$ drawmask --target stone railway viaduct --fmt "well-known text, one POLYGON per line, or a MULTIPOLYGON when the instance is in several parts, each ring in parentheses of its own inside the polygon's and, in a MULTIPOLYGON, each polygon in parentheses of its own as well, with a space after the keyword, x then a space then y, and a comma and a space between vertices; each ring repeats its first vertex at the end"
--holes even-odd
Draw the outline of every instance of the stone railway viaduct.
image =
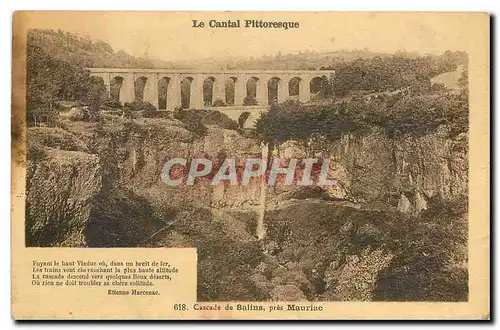
POLYGON ((253 122, 261 111, 266 111, 272 102, 285 102, 288 98, 307 102, 311 100, 311 96, 316 93, 321 82, 325 77, 329 78, 335 72, 330 70, 221 70, 163 69, 100 68, 88 68, 92 75, 102 78, 111 98, 124 103, 136 100, 151 102, 158 110, 172 110, 178 107, 193 109, 216 109, 237 121, 243 113, 247 113, 248 122, 245 126, 253 127, 253 122), (244 101, 247 96, 256 101, 256 105, 244 105, 244 101), (227 106, 214 107, 212 102, 218 99, 222 100, 227 106))

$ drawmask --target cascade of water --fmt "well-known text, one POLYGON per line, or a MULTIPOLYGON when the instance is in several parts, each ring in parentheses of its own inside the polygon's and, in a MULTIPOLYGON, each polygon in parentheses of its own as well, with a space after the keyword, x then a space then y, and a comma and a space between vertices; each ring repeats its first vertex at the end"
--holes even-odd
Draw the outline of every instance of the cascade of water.
MULTIPOLYGON (((256 235, 259 240, 263 239, 265 235, 265 231, 264 220, 266 204, 266 186, 267 184, 266 175, 262 175, 260 182, 260 196, 259 201, 260 207, 257 222, 256 235)), ((268 143, 261 143, 261 155, 263 160, 266 160, 266 165, 268 160, 268 143)))

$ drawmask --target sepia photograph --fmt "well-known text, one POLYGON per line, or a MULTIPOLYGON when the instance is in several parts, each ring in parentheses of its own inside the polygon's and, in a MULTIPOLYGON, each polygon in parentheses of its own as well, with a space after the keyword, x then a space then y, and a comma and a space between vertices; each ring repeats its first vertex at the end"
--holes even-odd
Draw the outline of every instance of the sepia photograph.
MULTIPOLYGON (((19 120, 19 154, 25 155, 24 195, 22 227, 24 251, 90 251, 138 248, 142 252, 164 249, 196 248, 196 302, 237 302, 239 311, 263 310, 261 302, 286 302, 285 311, 318 311, 322 302, 470 302, 470 182, 471 46, 461 41, 472 22, 487 21, 488 15, 460 14, 358 13, 349 18, 339 13, 247 13, 20 12, 13 39, 21 39, 24 60, 23 106, 12 119, 19 120), (391 30, 379 28, 383 24, 391 24, 391 30), (178 37, 171 32, 182 28, 178 37)), ((160 294, 156 291, 133 291, 111 286, 108 295, 160 294)), ((49 279, 60 263, 40 261, 37 265, 49 279)), ((61 266, 94 266, 86 262, 66 263, 61 266)))

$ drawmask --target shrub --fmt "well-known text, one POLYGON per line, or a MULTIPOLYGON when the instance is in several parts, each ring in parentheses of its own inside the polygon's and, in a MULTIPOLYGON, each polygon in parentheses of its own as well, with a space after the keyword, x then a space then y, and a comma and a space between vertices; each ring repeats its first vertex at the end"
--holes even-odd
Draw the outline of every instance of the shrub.
POLYGON ((223 107, 228 105, 224 102, 224 101, 220 99, 215 99, 217 100, 213 101, 212 106, 215 107, 223 107))
POLYGON ((257 105, 257 101, 256 101, 255 97, 249 95, 244 98, 243 105, 248 106, 252 106, 257 105))
POLYGON ((205 125, 216 125, 222 128, 236 130, 238 129, 238 125, 235 121, 231 119, 226 115, 218 111, 214 110, 186 110, 179 107, 174 110, 173 117, 182 121, 186 125, 188 129, 194 132, 199 135, 204 136, 206 133, 207 129, 205 125))
POLYGON ((31 104, 28 104, 26 113, 27 117, 27 122, 35 125, 36 126, 41 123, 45 123, 51 125, 55 124, 58 114, 58 112, 48 106, 44 104, 39 104, 35 105, 31 104))
POLYGON ((436 198, 429 200, 429 208, 416 218, 410 219, 397 230, 395 228, 390 230, 389 242, 393 242, 392 249, 400 252, 391 262, 388 268, 379 274, 375 296, 375 300, 406 301, 466 301, 468 296, 468 271, 460 265, 467 257, 467 200, 465 196, 451 202, 436 198))
POLYGON ((255 241, 243 242, 234 238, 231 231, 219 221, 215 221, 214 216, 211 212, 204 209, 196 209, 187 216, 179 215, 174 226, 176 232, 186 238, 190 246, 198 248, 198 268, 197 295, 199 301, 259 301, 266 300, 266 295, 258 290, 251 277, 252 271, 264 258, 260 245, 255 241))
POLYGON ((46 153, 44 148, 41 144, 34 142, 30 142, 29 144, 28 142, 27 159, 30 161, 34 163, 38 163, 45 159, 46 157, 46 153))
POLYGON ((123 107, 122 117, 123 116, 125 118, 130 119, 134 118, 134 112, 131 108, 124 106, 126 107, 123 107))
POLYGON ((116 100, 110 99, 109 98, 103 102, 103 106, 116 109, 117 108, 121 108, 122 106, 121 102, 116 100))
POLYGON ((32 43, 33 39, 29 38, 27 49, 27 120, 29 124, 44 122, 50 124, 57 114, 56 104, 63 100, 68 101, 80 102, 87 105, 92 111, 94 117, 94 113, 98 112, 106 92, 106 88, 102 79, 90 76, 89 72, 80 66, 52 56, 43 48, 32 43))
POLYGON ((203 124, 199 114, 204 112, 201 110, 185 110, 180 107, 175 107, 173 117, 180 120, 185 124, 187 129, 200 136, 205 136, 207 133, 207 127, 203 124))
POLYGON ((157 218, 151 205, 147 199, 141 196, 137 195, 133 192, 124 188, 117 189, 107 186, 101 190, 98 196, 94 199, 89 222, 84 231, 88 247, 127 247, 136 246, 162 225, 161 220, 157 218))
POLYGON ((261 139, 266 142, 282 142, 287 140, 306 141, 314 134, 320 134, 325 136, 332 140, 340 139, 342 133, 355 129, 356 125, 352 119, 347 115, 342 115, 335 108, 316 106, 309 106, 296 101, 288 101, 284 103, 272 105, 270 111, 262 114, 256 123, 256 129, 261 139))
POLYGON ((468 130, 468 96, 465 91, 458 95, 449 94, 437 88, 429 88, 420 89, 419 94, 408 97, 408 91, 402 91, 393 95, 376 95, 369 99, 365 97, 354 97, 349 101, 324 105, 303 104, 293 101, 272 105, 269 112, 261 114, 256 124, 256 128, 261 140, 268 142, 282 142, 288 140, 306 141, 317 133, 329 140, 338 140, 344 133, 357 131, 361 132, 368 127, 380 127, 391 137, 410 135, 417 136, 430 133, 443 124, 447 124, 450 128, 450 137, 455 136, 468 130))
POLYGON ((73 151, 78 151, 87 152, 88 148, 84 142, 74 134, 71 133, 61 128, 55 127, 32 127, 28 129, 28 140, 30 144, 33 143, 40 144, 38 145, 55 149, 73 151))
POLYGON ((130 102, 125 102, 124 107, 131 109, 133 111, 152 111, 156 110, 155 106, 149 102, 134 100, 136 101, 130 102))
POLYGON ((238 125, 235 121, 231 119, 226 115, 220 112, 215 110, 211 111, 209 109, 208 113, 205 113, 202 120, 202 123, 206 125, 216 125, 222 128, 234 130, 238 130, 238 125))
POLYGON ((172 117, 172 116, 171 112, 167 111, 148 110, 146 110, 142 113, 142 117, 147 118, 162 118, 171 119, 172 117))

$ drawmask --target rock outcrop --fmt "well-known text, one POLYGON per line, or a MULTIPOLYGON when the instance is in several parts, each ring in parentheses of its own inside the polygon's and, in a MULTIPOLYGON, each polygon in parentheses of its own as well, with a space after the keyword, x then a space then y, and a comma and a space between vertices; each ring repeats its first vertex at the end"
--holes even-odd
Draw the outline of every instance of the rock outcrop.
POLYGON ((57 150, 46 148, 41 150, 36 159, 29 159, 27 173, 26 218, 26 242, 28 246, 85 246, 86 242, 83 232, 87 226, 94 200, 101 188, 101 169, 98 156, 76 151, 57 150))
POLYGON ((466 133, 451 138, 446 126, 442 125, 435 132, 420 136, 390 137, 380 129, 374 128, 362 134, 345 134, 340 141, 332 142, 319 138, 311 139, 305 148, 288 143, 278 147, 280 155, 300 154, 317 157, 327 157, 332 159, 333 174, 340 184, 343 198, 365 203, 371 206, 380 205, 397 207, 400 211, 410 214, 416 214, 427 208, 427 201, 431 198, 438 196, 446 200, 467 195, 468 169, 468 143, 466 133))

